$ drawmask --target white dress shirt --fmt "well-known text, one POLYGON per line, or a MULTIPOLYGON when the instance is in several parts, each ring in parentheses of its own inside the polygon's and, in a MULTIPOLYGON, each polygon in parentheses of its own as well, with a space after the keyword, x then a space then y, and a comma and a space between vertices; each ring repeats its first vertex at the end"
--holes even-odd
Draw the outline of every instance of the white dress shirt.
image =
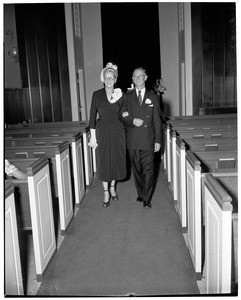
MULTIPOLYGON (((143 100, 146 88, 143 88, 141 91, 141 92, 142 102, 143 100)), ((140 90, 136 89, 137 98, 139 95, 139 91, 140 90)))

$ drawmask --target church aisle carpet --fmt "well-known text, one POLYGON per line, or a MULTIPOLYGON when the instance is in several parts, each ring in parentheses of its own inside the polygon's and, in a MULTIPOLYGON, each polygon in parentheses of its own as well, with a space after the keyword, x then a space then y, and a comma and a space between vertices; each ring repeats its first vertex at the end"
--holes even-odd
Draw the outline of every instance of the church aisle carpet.
POLYGON ((199 293, 187 248, 182 234, 180 225, 167 184, 164 174, 160 172, 158 176, 157 185, 152 200, 152 209, 144 209, 141 203, 136 202, 136 192, 132 178, 124 182, 118 183, 117 190, 119 197, 118 201, 111 201, 110 206, 106 208, 102 208, 103 192, 101 183, 95 179, 67 233, 65 238, 42 282, 37 295, 68 296, 123 296, 127 295, 146 296, 198 295, 199 293))

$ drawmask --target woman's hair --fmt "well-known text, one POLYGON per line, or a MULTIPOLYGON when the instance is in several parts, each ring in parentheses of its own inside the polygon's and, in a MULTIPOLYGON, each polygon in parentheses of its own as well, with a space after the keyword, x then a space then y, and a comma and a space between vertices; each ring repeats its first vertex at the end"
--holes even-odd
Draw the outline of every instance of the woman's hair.
POLYGON ((117 66, 112 64, 113 63, 108 63, 105 68, 101 71, 100 78, 101 82, 105 83, 104 82, 104 79, 106 72, 112 72, 113 74, 115 79, 119 78, 118 77, 118 70, 117 66))

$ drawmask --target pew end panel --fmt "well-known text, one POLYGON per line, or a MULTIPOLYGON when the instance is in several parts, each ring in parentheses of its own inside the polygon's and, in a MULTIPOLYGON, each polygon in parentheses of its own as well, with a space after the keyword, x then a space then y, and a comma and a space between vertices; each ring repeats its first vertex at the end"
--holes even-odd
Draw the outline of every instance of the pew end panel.
POLYGON ((165 172, 166 170, 166 162, 167 156, 166 152, 167 150, 166 145, 167 135, 166 128, 166 124, 165 119, 163 119, 162 124, 162 137, 163 145, 162 143, 163 152, 162 165, 165 172))
POLYGON ((6 182, 5 187, 5 221, 4 225, 5 231, 5 266, 5 292, 6 296, 20 296, 24 294, 23 282, 20 255, 19 239, 18 234, 17 222, 15 206, 14 191, 14 187, 10 182, 6 182))
POLYGON ((205 177, 204 189, 205 189, 204 195, 205 201, 205 217, 206 221, 205 230, 205 268, 206 290, 208 294, 214 294, 231 293, 231 260, 232 254, 231 250, 232 236, 232 207, 231 203, 232 199, 225 190, 211 174, 207 174, 205 177))
POLYGON ((231 173, 216 173, 212 174, 213 176, 218 182, 226 191, 231 198, 232 200, 231 204, 233 209, 232 212, 232 273, 231 292, 237 290, 238 282, 238 173, 233 172, 231 173))
POLYGON ((171 160, 170 164, 171 166, 171 170, 170 179, 171 177, 170 183, 170 187, 173 197, 175 206, 177 203, 177 182, 176 178, 177 170, 177 162, 176 143, 176 132, 171 129, 170 132, 171 138, 170 142, 171 152, 171 160))
POLYGON ((28 183, 27 179, 25 180, 11 179, 7 179, 6 182, 10 182, 13 184, 14 188, 15 206, 16 210, 17 222, 18 228, 25 230, 31 230, 32 228, 31 218, 30 207, 30 197, 28 189, 28 183))
POLYGON ((186 171, 187 197, 187 218, 188 228, 187 233, 188 247, 191 258, 193 263, 194 269, 196 276, 196 280, 202 280, 202 237, 201 214, 201 169, 200 162, 191 151, 187 150, 186 171))
POLYGON ((187 212, 186 191, 186 158, 185 160, 186 155, 186 151, 185 144, 180 138, 181 137, 177 137, 176 142, 176 173, 174 173, 174 187, 176 187, 177 191, 177 210, 183 232, 187 232, 187 212))
POLYGON ((165 174, 167 178, 168 183, 170 183, 171 179, 171 156, 170 139, 170 128, 169 124, 163 124, 164 132, 164 144, 165 142, 164 149, 164 153, 163 155, 164 161, 163 163, 165 174))
POLYGON ((46 157, 42 157, 27 168, 28 183, 29 191, 29 195, 31 195, 30 207, 31 213, 31 217, 33 237, 33 241, 35 257, 36 273, 36 277, 37 281, 42 281, 44 275, 49 265, 52 258, 56 251, 56 241, 54 223, 53 216, 52 197, 50 181, 50 177, 48 160, 46 157))
POLYGON ((86 186, 84 172, 83 149, 82 136, 81 134, 81 138, 72 141, 71 147, 73 162, 73 169, 75 185, 75 197, 76 195, 75 204, 78 208, 80 204, 85 195, 85 184, 86 186))
POLYGON ((57 178, 58 188, 60 192, 59 195, 59 203, 60 217, 60 221, 61 235, 65 235, 68 226, 73 217, 73 202, 72 187, 71 178, 70 165, 69 146, 67 142, 64 142, 56 148, 56 162, 57 178))

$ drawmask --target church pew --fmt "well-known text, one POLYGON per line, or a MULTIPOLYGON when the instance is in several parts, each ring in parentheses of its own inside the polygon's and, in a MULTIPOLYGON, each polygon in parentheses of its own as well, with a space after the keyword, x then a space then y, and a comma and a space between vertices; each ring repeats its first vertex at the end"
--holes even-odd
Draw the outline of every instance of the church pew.
POLYGON ((232 129, 237 129, 237 120, 232 120, 234 121, 230 121, 222 123, 216 123, 204 122, 204 121, 197 124, 189 122, 186 122, 182 124, 173 124, 170 122, 168 122, 173 130, 180 131, 196 131, 198 130, 203 131, 215 129, 225 129, 223 130, 232 129))
POLYGON ((18 233, 16 213, 15 205, 14 190, 13 186, 10 181, 5 184, 5 219, 4 225, 5 231, 5 237, 4 241, 5 249, 5 262, 4 260, 5 268, 5 296, 15 296, 19 295, 19 296, 24 294, 23 282, 20 255, 19 238, 18 233))
POLYGON ((179 116, 169 116, 165 117, 165 119, 166 121, 171 120, 189 120, 187 121, 194 120, 206 120, 215 119, 237 118, 237 113, 231 113, 229 114, 225 114, 225 116, 219 114, 201 115, 197 115, 179 116))
POLYGON ((237 115, 233 116, 225 115, 226 116, 221 116, 214 118, 198 118, 195 116, 194 118, 184 119, 171 119, 164 121, 169 124, 173 127, 176 128, 176 127, 189 126, 201 126, 218 124, 221 125, 233 125, 237 124, 237 115))
POLYGON ((71 178, 70 165, 69 146, 67 142, 63 142, 62 144, 58 145, 45 146, 5 147, 5 157, 10 160, 16 158, 36 158, 45 155, 49 158, 50 168, 52 183, 53 194, 58 197, 60 220, 60 224, 61 234, 64 235, 70 222, 73 217, 73 208, 72 185, 71 178))
POLYGON ((202 200, 201 189, 202 191, 201 182, 201 178, 205 176, 208 173, 230 173, 237 172, 237 151, 228 151, 198 152, 192 153, 189 149, 186 152, 186 184, 187 188, 186 192, 187 218, 187 240, 189 252, 192 260, 197 280, 200 280, 202 275, 202 236, 201 232, 202 228, 202 211, 201 204, 202 200))
POLYGON ((184 172, 184 168, 185 160, 185 150, 191 150, 192 152, 199 151, 226 151, 233 150, 237 149, 237 137, 223 138, 201 139, 188 139, 182 140, 179 135, 176 137, 175 130, 172 135, 171 152, 171 156, 170 160, 171 170, 170 188, 173 195, 174 201, 177 201, 178 196, 182 195, 178 191, 178 183, 181 180, 177 177, 184 172), (181 154, 183 150, 184 154, 181 154))
POLYGON ((5 129, 5 138, 10 139, 20 137, 30 138, 32 137, 47 136, 56 137, 65 136, 65 135, 69 137, 74 134, 80 133, 82 134, 83 144, 84 162, 85 174, 85 178, 86 186, 88 187, 92 181, 94 176, 94 172, 96 172, 96 164, 95 151, 87 145, 90 139, 90 134, 89 127, 86 125, 79 126, 74 122, 68 122, 68 126, 64 126, 65 122, 54 122, 56 123, 37 123, 40 127, 26 128, 9 128, 5 129), (57 123, 56 127, 53 126, 57 123))
POLYGON ((32 232, 33 240, 35 265, 36 269, 36 277, 37 281, 42 281, 43 277, 52 258, 56 251, 56 240, 53 216, 52 197, 50 179, 49 161, 46 156, 44 156, 35 160, 30 159, 28 160, 11 160, 15 165, 23 170, 26 170, 27 176, 27 180, 11 179, 6 179, 6 185, 10 181, 13 185, 15 190, 21 191, 17 193, 21 196, 15 199, 16 206, 20 207, 24 207, 30 211, 22 215, 20 214, 17 215, 17 224, 19 229, 23 229, 24 224, 30 224, 32 232))
POLYGON ((22 146, 34 146, 34 145, 38 146, 42 146, 57 145, 62 143, 66 140, 69 144, 71 149, 71 159, 72 163, 71 166, 73 170, 74 185, 75 191, 75 205, 78 207, 85 194, 85 190, 84 167, 83 157, 82 142, 82 134, 80 132, 65 136, 56 136, 38 137, 37 134, 32 137, 28 139, 19 137, 10 139, 5 139, 5 147, 22 146))
POLYGON ((172 173, 171 167, 173 163, 171 162, 172 156, 173 147, 175 147, 175 143, 176 137, 177 135, 181 137, 183 139, 195 139, 216 138, 220 138, 225 137, 229 138, 233 137, 237 137, 237 129, 219 129, 219 127, 216 123, 213 128, 210 125, 210 129, 206 130, 193 130, 195 131, 183 130, 177 131, 171 128, 170 124, 166 123, 167 124, 163 124, 164 140, 163 166, 168 181, 170 184, 171 178, 171 171, 172 173))
POLYGON ((43 127, 64 127, 83 126, 88 126, 87 122, 85 121, 66 121, 64 122, 48 122, 42 123, 44 122, 30 123, 25 123, 11 124, 7 124, 7 128, 9 129, 28 128, 38 128, 42 126, 43 127))
POLYGON ((232 280, 238 285, 238 246, 237 242, 238 234, 238 221, 238 175, 234 176, 223 176, 219 175, 215 177, 211 174, 206 174, 204 182, 205 217, 205 264, 204 268, 205 286, 205 292, 208 294, 213 294, 232 293, 232 280), (232 267, 234 275, 232 279, 232 267))

